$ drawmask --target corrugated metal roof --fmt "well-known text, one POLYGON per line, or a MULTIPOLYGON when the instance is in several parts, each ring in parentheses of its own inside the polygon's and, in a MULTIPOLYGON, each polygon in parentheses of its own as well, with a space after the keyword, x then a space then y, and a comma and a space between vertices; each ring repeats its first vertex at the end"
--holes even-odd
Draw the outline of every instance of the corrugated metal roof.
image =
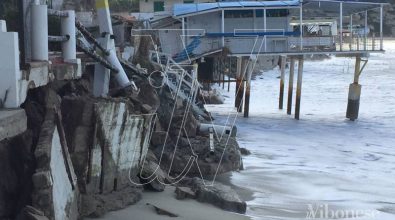
POLYGON ((243 1, 227 2, 207 3, 185 4, 174 4, 173 11, 173 16, 180 16, 208 11, 235 8, 261 8, 280 7, 299 6, 299 0, 285 0, 283 1, 243 1))

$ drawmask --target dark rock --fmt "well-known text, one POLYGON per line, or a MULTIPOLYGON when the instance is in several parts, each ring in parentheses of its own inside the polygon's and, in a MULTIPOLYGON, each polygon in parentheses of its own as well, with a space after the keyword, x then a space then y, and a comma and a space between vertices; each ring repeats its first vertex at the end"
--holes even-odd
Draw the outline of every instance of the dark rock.
POLYGON ((198 178, 194 178, 188 183, 192 185, 192 189, 196 192, 196 199, 200 202, 209 203, 218 207, 224 210, 238 213, 243 214, 246 212, 246 206, 247 208, 246 202, 241 200, 236 192, 230 187, 217 182, 212 185, 205 185, 205 183, 202 179, 198 178))
POLYGON ((166 146, 162 155, 162 149, 157 149, 155 152, 157 157, 163 156, 161 165, 163 169, 173 175, 180 174, 185 170, 189 170, 187 176, 193 177, 203 175, 204 179, 214 175, 234 171, 240 170, 242 160, 237 141, 234 138, 224 135, 220 141, 215 140, 215 150, 212 154, 209 149, 209 138, 207 137, 196 136, 195 138, 189 138, 189 140, 185 142, 186 146, 182 144, 183 141, 179 141, 177 149, 170 146, 166 146), (197 165, 195 162, 190 164, 190 167, 186 167, 191 158, 195 158, 197 161, 197 165), (172 168, 168 167, 173 159, 172 168), (176 150, 174 158, 173 157, 174 150, 176 150))
POLYGON ((32 178, 33 184, 36 189, 45 189, 51 186, 52 186, 53 182, 52 181, 51 173, 47 171, 41 171, 43 172, 38 172, 34 174, 33 174, 32 178))
POLYGON ((248 149, 244 148, 240 148, 240 153, 243 155, 250 155, 251 153, 248 149))
POLYGON ((158 215, 165 215, 171 217, 177 217, 179 216, 175 214, 161 208, 159 208, 159 207, 149 203, 146 203, 146 205, 152 206, 155 210, 158 215))
POLYGON ((163 146, 163 145, 165 142, 167 134, 167 132, 161 131, 155 131, 152 133, 151 140, 151 144, 155 146, 159 146, 157 145, 163 146))
POLYGON ((193 199, 195 199, 196 195, 195 192, 193 192, 191 188, 187 187, 178 186, 180 187, 176 187, 175 191, 176 195, 176 199, 181 200, 188 198, 193 199))
POLYGON ((160 192, 164 191, 166 185, 162 184, 166 182, 167 176, 165 172, 159 167, 157 158, 151 150, 148 150, 147 155, 145 159, 142 171, 139 177, 142 184, 144 184, 144 188, 155 191, 160 192))
POLYGON ((141 188, 127 187, 107 194, 97 194, 85 195, 87 194, 81 196, 81 217, 87 216, 92 217, 99 217, 110 211, 118 210, 134 204, 141 200, 141 188))
POLYGON ((43 212, 31 206, 26 206, 17 217, 16 220, 49 220, 44 214, 43 212))

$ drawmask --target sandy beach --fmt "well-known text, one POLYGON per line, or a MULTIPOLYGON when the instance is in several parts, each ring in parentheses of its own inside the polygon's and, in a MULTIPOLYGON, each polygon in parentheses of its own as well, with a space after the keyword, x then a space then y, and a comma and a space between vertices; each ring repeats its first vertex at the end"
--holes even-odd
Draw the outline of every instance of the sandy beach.
MULTIPOLYGON (((144 192, 142 200, 136 204, 122 210, 111 212, 100 218, 94 218, 97 220, 126 220, 130 219, 137 220, 168 220, 166 219, 199 220, 221 219, 228 220, 247 220, 251 218, 235 213, 233 213, 224 211, 212 205, 201 203, 191 199, 181 200, 175 199, 175 192, 174 194, 175 187, 171 186, 167 186, 164 192, 144 192), (163 215, 158 215, 152 206, 147 205, 145 204, 149 203, 175 214, 180 217, 170 217, 163 215)), ((89 218, 85 218, 86 220, 93 219, 89 218)))

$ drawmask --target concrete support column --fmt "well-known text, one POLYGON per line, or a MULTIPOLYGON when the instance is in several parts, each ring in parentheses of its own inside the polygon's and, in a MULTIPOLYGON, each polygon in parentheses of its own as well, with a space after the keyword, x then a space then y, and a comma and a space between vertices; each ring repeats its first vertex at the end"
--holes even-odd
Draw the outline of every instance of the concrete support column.
MULTIPOLYGON (((112 36, 113 34, 113 30, 112 25, 109 8, 108 0, 96 0, 96 4, 97 14, 100 32, 103 33, 108 34, 112 36)), ((120 88, 124 88, 129 86, 131 85, 136 89, 138 88, 133 84, 135 83, 130 82, 120 62, 117 57, 115 49, 115 44, 114 39, 110 39, 109 55, 107 56, 107 60, 116 67, 119 71, 115 76, 115 78, 120 88)))
POLYGON ((353 121, 357 119, 358 119, 360 102, 361 90, 362 86, 359 83, 359 77, 361 73, 361 57, 357 55, 356 59, 354 77, 354 81, 349 87, 348 103, 347 108, 346 117, 351 120, 353 121))
POLYGON ((61 17, 61 34, 62 36, 66 36, 68 37, 68 41, 63 42, 62 45, 63 58, 65 62, 75 62, 76 58, 76 37, 75 16, 75 11, 71 10, 67 11, 68 16, 66 17, 61 17))
MULTIPOLYGON (((99 64, 95 64, 94 78, 93 89, 93 93, 95 97, 106 97, 108 96, 110 80, 110 70, 104 67, 103 65, 99 64)), ((109 48, 110 44, 110 37, 111 36, 107 35, 105 37, 100 39, 101 44, 106 51, 109 48)))
POLYGON ((293 57, 291 57, 290 66, 289 82, 288 91, 288 95, 287 110, 287 114, 290 115, 291 115, 292 111, 293 93, 294 78, 295 62, 295 58, 293 57))
POLYGON ((38 1, 31 4, 31 22, 32 26, 31 27, 31 48, 32 60, 37 61, 48 61, 48 18, 47 5, 40 5, 38 1))
POLYGON ((244 117, 247 118, 249 117, 249 111, 250 97, 251 81, 253 69, 255 63, 255 59, 254 58, 250 58, 248 61, 246 72, 246 85, 244 105, 244 117))
POLYGON ((302 89, 303 71, 304 60, 303 56, 300 56, 299 59, 298 71, 297 86, 296 95, 295 112, 295 119, 299 120, 300 116, 301 98, 302 89))
POLYGON ((281 73, 280 80, 280 87, 279 104, 279 109, 283 109, 284 95, 284 91, 285 75, 286 57, 287 56, 281 56, 280 59, 281 59, 280 62, 281 63, 280 66, 281 73))

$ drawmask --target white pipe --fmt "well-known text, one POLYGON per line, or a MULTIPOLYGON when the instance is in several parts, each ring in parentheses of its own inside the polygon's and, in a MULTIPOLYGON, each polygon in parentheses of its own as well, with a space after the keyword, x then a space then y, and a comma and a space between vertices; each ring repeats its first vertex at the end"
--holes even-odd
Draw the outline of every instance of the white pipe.
POLYGON ((209 128, 209 142, 210 152, 212 155, 215 151, 214 142, 214 130, 213 128, 209 128))
MULTIPOLYGON (((221 30, 222 34, 224 34, 225 31, 225 23, 224 18, 225 20, 224 15, 225 14, 224 10, 222 10, 221 15, 221 30)), ((225 39, 224 35, 222 37, 222 47, 225 47, 225 39)))
POLYGON ((340 2, 340 51, 344 50, 343 49, 343 4, 344 3, 340 2))
POLYGON ((31 45, 32 60, 39 61, 48 61, 48 22, 47 5, 32 4, 31 7, 31 35, 32 33, 31 40, 32 40, 31 45))
POLYGON ((353 16, 351 13, 350 18, 350 50, 352 50, 353 38, 353 16))
POLYGON ((68 15, 67 17, 62 17, 61 20, 61 35, 64 36, 68 36, 69 40, 67 41, 62 43, 62 47, 63 57, 64 61, 70 61, 72 62, 76 60, 76 37, 75 16, 75 11, 71 10, 67 10, 69 11, 66 11, 68 15))
POLYGON ((7 30, 6 21, 4 20, 0 20, 0 32, 7 32, 7 30))
POLYGON ((381 50, 385 49, 383 47, 383 4, 381 4, 380 11, 380 50, 381 50))
MULTIPOLYGON (((110 39, 110 44, 109 55, 107 56, 107 60, 116 67, 119 71, 115 76, 115 78, 119 86, 122 88, 132 85, 136 90, 137 88, 133 82, 130 82, 116 54, 115 45, 114 39, 110 39)), ((108 0, 96 0, 96 5, 98 17, 99 27, 101 33, 106 33, 112 35, 113 35, 113 31, 109 8, 108 0)))
POLYGON ((300 14, 300 48, 302 52, 303 50, 303 7, 301 2, 299 14, 300 14))
POLYGON ((207 135, 210 133, 210 129, 214 129, 214 132, 219 136, 223 135, 221 134, 226 134, 232 136, 230 137, 235 137, 237 133, 237 127, 235 126, 226 126, 210 124, 201 123, 198 127, 199 134, 207 135))
POLYGON ((185 25, 185 17, 183 17, 182 20, 182 38, 184 45, 185 49, 187 46, 186 38, 185 25))
MULTIPOLYGON (((265 8, 263 12, 264 20, 264 32, 267 32, 267 11, 265 8)), ((267 40, 266 35, 265 33, 264 40, 264 52, 267 52, 267 40)))
POLYGON ((364 35, 365 33, 364 40, 364 49, 366 52, 367 48, 367 36, 368 20, 368 11, 365 11, 365 20, 364 35))

